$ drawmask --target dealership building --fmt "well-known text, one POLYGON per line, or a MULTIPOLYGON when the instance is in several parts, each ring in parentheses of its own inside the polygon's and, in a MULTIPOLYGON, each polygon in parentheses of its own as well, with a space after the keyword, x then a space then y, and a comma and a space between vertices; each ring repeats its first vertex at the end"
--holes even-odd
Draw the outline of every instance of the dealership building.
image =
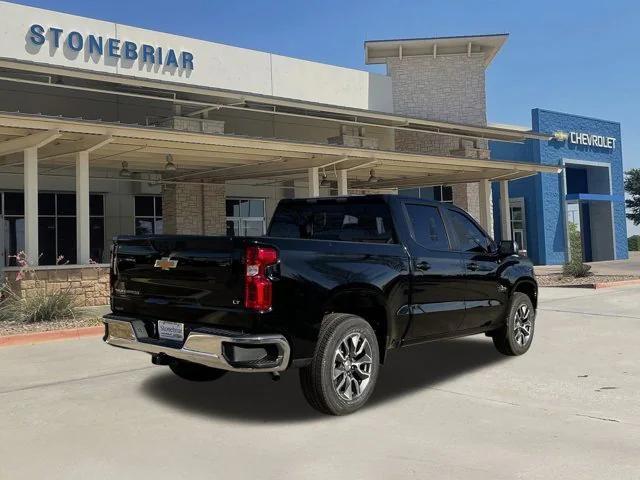
POLYGON ((627 259, 620 124, 537 109, 532 111, 532 126, 518 127, 486 122, 485 71, 507 39, 507 34, 455 37, 365 41, 364 63, 386 65, 386 75, 317 63, 0 1, 0 228, 5 271, 10 280, 17 270, 15 255, 24 250, 40 281, 22 281, 22 288, 74 286, 87 305, 105 303, 107 292, 105 271, 111 237, 120 234, 167 233, 258 236, 264 234, 277 202, 283 198, 398 193, 451 202, 467 210, 496 239, 515 239, 537 264, 559 264, 567 260, 569 221, 579 225, 585 260, 627 259))

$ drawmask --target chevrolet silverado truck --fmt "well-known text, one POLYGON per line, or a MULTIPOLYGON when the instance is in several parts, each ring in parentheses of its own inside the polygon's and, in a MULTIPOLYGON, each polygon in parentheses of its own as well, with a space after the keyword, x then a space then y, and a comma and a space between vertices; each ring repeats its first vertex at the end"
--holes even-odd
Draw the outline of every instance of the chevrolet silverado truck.
POLYGON ((104 316, 106 344, 149 353, 154 364, 167 366, 178 376, 191 381, 215 380, 228 372, 268 372, 276 378, 285 370, 299 368, 301 387, 310 405, 323 413, 338 415, 354 412, 370 398, 386 355, 392 350, 428 341, 483 333, 492 338, 497 350, 506 355, 521 355, 529 349, 533 338, 538 289, 531 262, 518 254, 515 242, 495 243, 470 215, 453 205, 393 195, 360 196, 283 200, 278 204, 265 237, 159 235, 115 237, 111 262, 111 314, 104 316))

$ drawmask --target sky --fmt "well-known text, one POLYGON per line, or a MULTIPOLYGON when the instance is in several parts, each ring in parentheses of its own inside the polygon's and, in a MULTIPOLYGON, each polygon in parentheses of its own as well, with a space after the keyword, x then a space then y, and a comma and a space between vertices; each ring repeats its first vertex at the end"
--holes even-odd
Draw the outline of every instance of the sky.
MULTIPOLYGON (((487 114, 490 122, 531 126, 531 109, 537 107, 617 121, 622 124, 622 144, 625 169, 640 167, 640 64, 639 56, 640 2, 622 0, 538 1, 416 0, 397 1, 367 0, 336 1, 332 0, 183 0, 179 1, 113 0, 98 2, 83 0, 20 0, 19 3, 227 44, 326 63, 384 73, 384 66, 364 66, 364 40, 500 33, 510 33, 510 38, 487 71, 487 114)), ((640 228, 629 225, 629 234, 640 233, 640 228)))

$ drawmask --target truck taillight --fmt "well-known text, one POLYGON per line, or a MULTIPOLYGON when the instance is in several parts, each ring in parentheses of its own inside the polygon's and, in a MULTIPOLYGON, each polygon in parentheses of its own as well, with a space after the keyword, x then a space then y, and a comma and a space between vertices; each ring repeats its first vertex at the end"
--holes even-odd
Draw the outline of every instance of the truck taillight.
POLYGON ((246 264, 245 275, 245 295, 244 304, 246 308, 262 312, 270 310, 272 305, 272 283, 267 274, 268 267, 277 263, 278 257, 277 251, 273 248, 256 246, 247 246, 245 254, 246 264))

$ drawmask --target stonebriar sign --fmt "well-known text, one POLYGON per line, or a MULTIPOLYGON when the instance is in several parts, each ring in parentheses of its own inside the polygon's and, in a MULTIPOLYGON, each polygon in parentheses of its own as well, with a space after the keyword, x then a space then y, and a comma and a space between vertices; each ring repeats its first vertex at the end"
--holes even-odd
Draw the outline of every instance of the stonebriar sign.
POLYGON ((164 48, 160 46, 143 43, 139 44, 127 40, 123 41, 117 38, 105 38, 101 35, 88 34, 84 35, 77 31, 66 32, 61 28, 51 26, 47 28, 39 24, 32 24, 29 29, 28 40, 35 46, 42 46, 49 42, 51 48, 55 49, 62 48, 67 48, 72 52, 86 52, 91 56, 100 57, 104 55, 113 58, 140 62, 152 65, 156 64, 188 70, 194 70, 194 55, 187 51, 177 51, 172 48, 164 48))

